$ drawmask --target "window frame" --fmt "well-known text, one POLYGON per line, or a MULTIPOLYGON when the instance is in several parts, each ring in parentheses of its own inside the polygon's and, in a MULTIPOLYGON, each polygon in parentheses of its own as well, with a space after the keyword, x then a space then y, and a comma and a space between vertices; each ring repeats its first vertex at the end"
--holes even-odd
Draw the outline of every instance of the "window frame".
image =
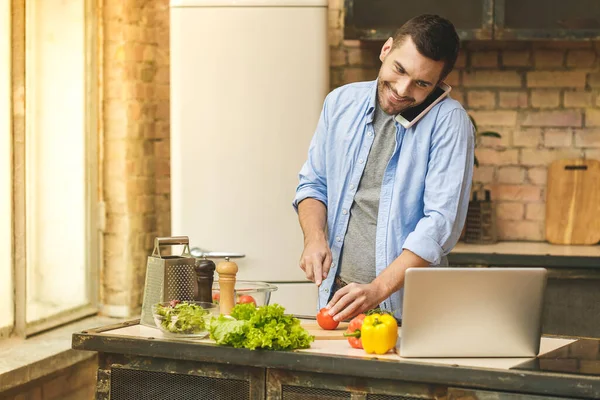
POLYGON ((27 112, 25 96, 18 91, 25 87, 26 75, 26 42, 32 11, 27 6, 27 0, 22 0, 19 7, 13 7, 11 24, 12 46, 11 62, 12 88, 12 134, 13 156, 12 174, 13 186, 12 200, 13 204, 13 249, 14 323, 9 336, 24 338, 88 316, 97 314, 99 309, 99 283, 101 259, 103 219, 101 203, 100 171, 99 167, 101 158, 99 143, 101 139, 100 113, 101 107, 99 65, 101 58, 99 39, 101 35, 98 19, 101 13, 97 0, 83 0, 84 12, 84 75, 85 79, 84 106, 85 163, 86 235, 86 293, 88 300, 87 304, 57 313, 47 318, 27 323, 26 307, 27 303, 27 272, 26 213, 27 185, 25 169, 26 157, 25 147, 27 112))
MULTIPOLYGON (((12 59, 13 53, 11 48, 13 27, 11 13, 12 15, 12 5, 9 0, 2 6, 7 8, 1 11, 8 13, 2 17, 2 21, 7 23, 4 29, 8 34, 8 43, 6 43, 6 49, 8 62, 7 67, 8 70, 5 76, 0 77, 0 79, 7 79, 6 86, 8 93, 7 97, 9 110, 7 114, 8 140, 7 139, 9 159, 13 155, 12 137, 12 123, 13 111, 12 106, 13 96, 12 73, 12 59)), ((9 242, 7 247, 10 249, 8 258, 10 273, 11 284, 14 289, 14 279, 12 266, 14 261, 13 252, 13 238, 14 234, 13 225, 13 199, 12 195, 13 173, 13 164, 11 159, 8 163, 8 170, 9 204, 9 219, 8 223, 9 227, 9 242)), ((0 339, 9 337, 14 328, 14 321, 15 317, 14 310, 14 295, 10 301, 12 324, 7 326, 0 326, 0 339)), ((5 129, 2 126, 0 129, 5 129)))

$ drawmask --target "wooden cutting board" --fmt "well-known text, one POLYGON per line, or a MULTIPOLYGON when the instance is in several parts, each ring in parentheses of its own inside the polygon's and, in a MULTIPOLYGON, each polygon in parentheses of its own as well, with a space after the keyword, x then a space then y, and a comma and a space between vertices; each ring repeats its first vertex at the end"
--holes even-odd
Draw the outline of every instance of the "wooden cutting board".
POLYGON ((569 160, 564 159, 553 162, 548 169, 546 201, 546 237, 547 241, 554 244, 575 245, 590 245, 600 243, 600 160, 585 160, 581 159, 569 160))
POLYGON ((338 327, 334 330, 324 330, 319 327, 318 323, 314 320, 301 320, 302 325, 311 335, 315 336, 315 340, 346 340, 343 334, 346 330, 349 324, 350 323, 344 322, 340 323, 338 327))

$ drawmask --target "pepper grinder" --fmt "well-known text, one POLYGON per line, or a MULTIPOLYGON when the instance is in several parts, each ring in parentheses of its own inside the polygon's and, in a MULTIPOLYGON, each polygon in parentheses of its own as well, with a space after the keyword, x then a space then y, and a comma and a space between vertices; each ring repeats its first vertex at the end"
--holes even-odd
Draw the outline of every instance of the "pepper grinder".
POLYGON ((198 291, 197 292, 196 301, 203 302, 212 303, 212 288, 214 280, 215 263, 203 256, 203 259, 197 260, 194 268, 196 275, 197 287, 198 291))
POLYGON ((220 301, 220 313, 224 315, 229 315, 235 304, 235 289, 236 275, 238 271, 238 267, 236 263, 229 261, 229 257, 225 257, 225 261, 219 262, 216 268, 219 275, 220 301))

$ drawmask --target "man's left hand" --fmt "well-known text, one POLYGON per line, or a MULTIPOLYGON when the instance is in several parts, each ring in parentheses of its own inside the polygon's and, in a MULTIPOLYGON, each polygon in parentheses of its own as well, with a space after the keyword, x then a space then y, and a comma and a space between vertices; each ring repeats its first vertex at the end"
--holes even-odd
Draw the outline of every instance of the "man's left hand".
POLYGON ((350 283, 337 291, 328 304, 329 314, 333 316, 335 321, 341 321, 346 320, 366 311, 379 306, 379 303, 384 299, 380 299, 381 293, 373 283, 365 284, 350 283))

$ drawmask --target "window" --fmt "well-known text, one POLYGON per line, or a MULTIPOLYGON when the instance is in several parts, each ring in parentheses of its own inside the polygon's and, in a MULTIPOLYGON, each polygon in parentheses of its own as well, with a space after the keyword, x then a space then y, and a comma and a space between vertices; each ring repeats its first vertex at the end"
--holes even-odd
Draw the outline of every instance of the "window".
POLYGON ((12 137, 11 131, 11 44, 10 1, 0 1, 0 8, 0 305, 0 337, 7 336, 12 327, 14 318, 13 307, 12 253, 12 194, 11 187, 12 183, 11 152, 12 137))
POLYGON ((93 65, 90 61, 94 48, 87 26, 93 19, 88 10, 94 10, 86 0, 45 0, 41 1, 26 1, 25 46, 26 115, 25 150, 26 232, 25 236, 26 258, 26 301, 24 315, 16 318, 25 318, 26 333, 33 333, 95 311, 97 248, 95 220, 97 157, 94 150, 97 138, 96 125, 93 121, 95 106, 91 84, 96 84, 93 65))

